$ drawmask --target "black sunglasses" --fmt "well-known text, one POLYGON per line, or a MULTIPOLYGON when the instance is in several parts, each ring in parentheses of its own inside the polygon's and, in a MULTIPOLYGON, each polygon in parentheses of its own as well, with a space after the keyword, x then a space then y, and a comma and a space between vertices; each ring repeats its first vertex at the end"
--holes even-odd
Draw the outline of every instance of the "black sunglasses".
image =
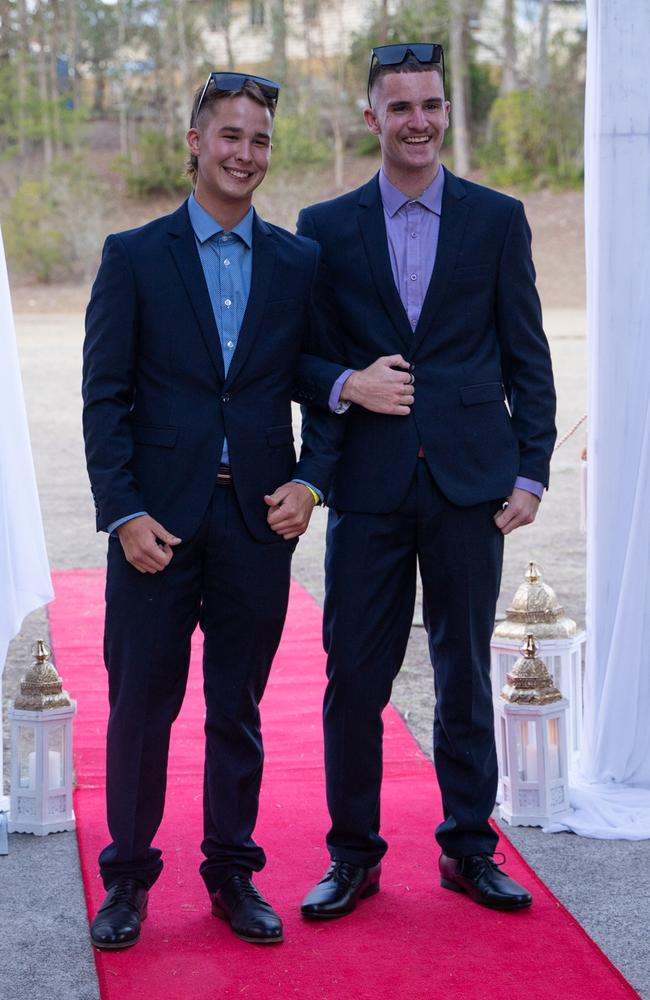
POLYGON ((425 64, 436 63, 441 65, 442 70, 443 88, 445 84, 445 71, 443 46, 436 43, 402 43, 400 44, 390 44, 374 47, 371 52, 368 76, 368 85, 367 89, 368 101, 370 106, 370 83, 375 62, 383 66, 391 66, 400 65, 410 53, 419 63, 425 64))
POLYGON ((213 83, 215 90, 222 92, 231 92, 240 93, 247 81, 255 83, 259 88, 263 95, 275 104, 277 103, 280 87, 277 82, 264 78, 252 75, 233 72, 213 72, 209 74, 198 102, 194 116, 195 121, 200 110, 210 83, 213 83))

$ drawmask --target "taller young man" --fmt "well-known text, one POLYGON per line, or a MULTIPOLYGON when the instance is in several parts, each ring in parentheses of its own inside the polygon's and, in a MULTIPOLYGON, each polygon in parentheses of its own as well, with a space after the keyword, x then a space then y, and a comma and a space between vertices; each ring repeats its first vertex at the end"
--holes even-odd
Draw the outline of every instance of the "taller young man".
MULTIPOLYGON (((203 668, 207 712, 202 873, 215 914, 227 919, 241 938, 263 944, 282 940, 282 922, 250 881, 266 860, 254 838, 263 756, 258 707, 282 630, 287 605, 291 556, 297 536, 306 529, 318 492, 328 491, 333 459, 311 429, 305 428, 300 461, 295 465, 290 400, 302 352, 318 346, 310 334, 309 311, 318 269, 318 246, 261 221, 250 203, 269 166, 277 84, 232 73, 214 73, 195 97, 188 134, 194 192, 178 210, 139 229, 108 237, 87 313, 83 387, 86 454, 99 528, 109 532, 105 651, 109 680, 110 716, 107 738, 107 810, 111 842, 100 854, 100 869, 108 894, 92 925, 92 939, 99 948, 122 948, 137 942, 150 888, 162 870, 161 851, 151 845, 163 815, 170 729, 184 698, 192 634, 198 622, 204 633, 203 668)), ((321 362, 305 359, 311 379, 321 362)))
POLYGON ((534 519, 547 478, 554 439, 555 394, 530 249, 530 234, 521 202, 460 179, 441 166, 440 153, 451 107, 445 98, 441 46, 427 44, 389 45, 373 50, 365 121, 381 146, 382 169, 368 184, 331 202, 306 208, 299 217, 299 232, 319 242, 330 277, 333 318, 341 330, 340 349, 354 373, 343 387, 342 398, 356 404, 342 420, 343 450, 330 495, 326 564, 325 638, 328 680, 324 709, 327 793, 332 825, 326 838, 333 865, 303 902, 303 914, 314 919, 349 914, 359 899, 379 889, 380 863, 387 846, 380 834, 380 789, 382 769, 382 712, 403 659, 412 619, 418 563, 423 581, 424 612, 435 679, 434 756, 445 816, 437 829, 441 884, 492 908, 514 909, 530 905, 531 895, 499 869, 493 858, 498 836, 488 823, 495 801, 497 774, 489 669, 489 645, 501 575, 503 535, 534 519), (402 376, 389 368, 399 354, 410 363, 413 387, 403 386, 403 406, 383 405, 382 392, 402 376))

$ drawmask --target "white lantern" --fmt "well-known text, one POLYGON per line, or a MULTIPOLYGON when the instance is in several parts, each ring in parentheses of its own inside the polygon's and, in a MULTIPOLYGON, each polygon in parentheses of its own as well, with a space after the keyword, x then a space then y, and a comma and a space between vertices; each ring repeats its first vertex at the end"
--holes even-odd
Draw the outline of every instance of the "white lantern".
POLYGON ((21 690, 8 712, 11 723, 11 779, 9 832, 42 835, 76 829, 72 803, 72 721, 77 705, 63 689, 61 679, 49 659, 50 651, 40 639, 35 646, 35 662, 21 683, 21 690))
POLYGON ((574 761, 581 747, 583 720, 583 677, 586 646, 586 632, 577 630, 576 622, 566 615, 552 588, 543 582, 541 574, 535 563, 530 562, 525 577, 525 581, 518 589, 506 614, 506 618, 495 627, 491 643, 491 665, 493 696, 495 710, 509 672, 520 655, 520 651, 528 633, 534 633, 539 657, 544 661, 556 687, 566 695, 569 703, 568 726, 568 743, 570 762, 574 761))
POLYGON ((535 638, 529 634, 521 657, 512 668, 495 709, 496 737, 502 796, 499 808, 500 816, 512 825, 544 826, 569 809, 567 737, 566 720, 568 703, 554 684, 543 660, 538 657, 535 638))

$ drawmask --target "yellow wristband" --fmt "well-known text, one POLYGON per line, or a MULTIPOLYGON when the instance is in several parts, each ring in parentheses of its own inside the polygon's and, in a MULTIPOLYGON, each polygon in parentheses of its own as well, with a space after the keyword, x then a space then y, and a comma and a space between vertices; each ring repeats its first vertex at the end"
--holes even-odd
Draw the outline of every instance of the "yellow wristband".
POLYGON ((309 491, 313 497, 315 506, 318 506, 320 503, 320 498, 316 491, 306 484, 304 484, 309 491))

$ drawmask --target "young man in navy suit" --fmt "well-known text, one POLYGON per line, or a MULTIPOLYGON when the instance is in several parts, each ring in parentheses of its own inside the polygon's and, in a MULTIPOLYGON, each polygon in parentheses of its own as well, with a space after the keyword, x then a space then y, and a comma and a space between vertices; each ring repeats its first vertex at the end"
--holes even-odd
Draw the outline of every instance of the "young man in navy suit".
POLYGON ((531 904, 531 895, 502 871, 493 857, 498 837, 488 822, 495 803, 497 776, 489 666, 489 646, 500 582, 504 535, 534 519, 548 475, 555 435, 553 378, 531 258, 529 230, 520 201, 457 178, 441 165, 439 156, 449 119, 441 46, 418 43, 386 46, 373 50, 365 121, 381 146, 381 172, 357 191, 301 211, 297 230, 319 242, 330 281, 331 323, 340 330, 339 350, 350 368, 340 399, 354 405, 341 419, 342 454, 329 495, 324 636, 328 659, 324 716, 328 806, 332 823, 326 840, 333 864, 303 902, 303 915, 315 919, 342 916, 378 889, 386 843, 380 833, 380 792, 382 765, 382 714, 403 659, 411 625, 418 564, 422 578, 424 614, 435 678, 434 758, 445 812, 436 832, 441 885, 495 909, 521 909, 531 904))
POLYGON ((142 228, 108 237, 87 314, 83 385, 85 451, 99 529, 109 532, 105 641, 110 707, 107 741, 107 811, 111 840, 99 857, 107 896, 92 925, 92 941, 99 948, 123 948, 137 943, 150 889, 162 870, 161 851, 152 844, 163 814, 170 729, 181 707, 186 684, 192 634, 198 622, 204 634, 203 665, 206 704, 203 861, 201 869, 214 914, 227 920, 242 939, 260 944, 282 941, 282 921, 256 889, 250 877, 266 863, 263 849, 253 840, 263 760, 258 707, 281 634, 287 605, 291 556, 298 536, 306 530, 314 504, 328 491, 335 455, 313 423, 304 426, 300 460, 296 464, 290 403, 299 369, 310 399, 323 362, 313 354, 324 350, 310 315, 318 281, 319 247, 264 222, 252 209, 252 194, 267 174, 278 85, 236 73, 213 73, 195 96, 188 138, 194 192, 177 211, 142 228))

